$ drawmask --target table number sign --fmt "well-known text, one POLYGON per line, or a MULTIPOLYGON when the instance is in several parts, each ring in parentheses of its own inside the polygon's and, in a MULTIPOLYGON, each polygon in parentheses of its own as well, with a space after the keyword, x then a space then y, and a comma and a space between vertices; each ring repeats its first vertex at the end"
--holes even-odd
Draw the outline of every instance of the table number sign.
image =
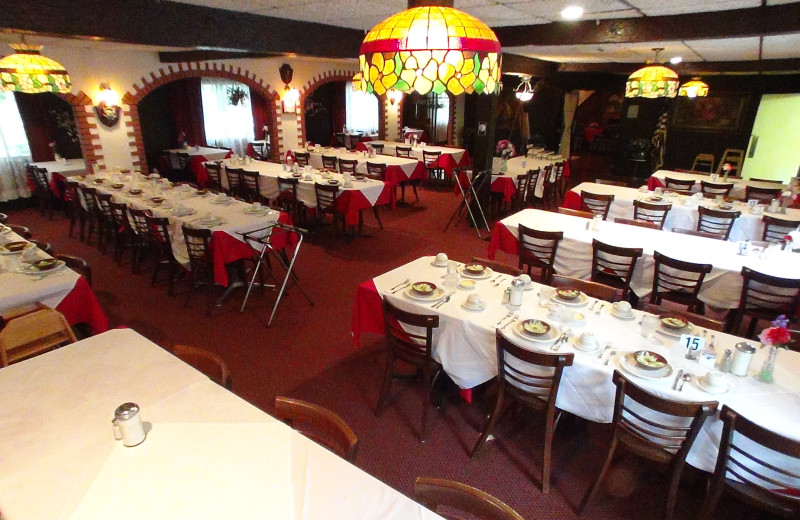
POLYGON ((703 349, 705 345, 705 338, 688 334, 681 334, 679 341, 680 344, 687 349, 686 358, 689 359, 697 359, 697 353, 703 349))

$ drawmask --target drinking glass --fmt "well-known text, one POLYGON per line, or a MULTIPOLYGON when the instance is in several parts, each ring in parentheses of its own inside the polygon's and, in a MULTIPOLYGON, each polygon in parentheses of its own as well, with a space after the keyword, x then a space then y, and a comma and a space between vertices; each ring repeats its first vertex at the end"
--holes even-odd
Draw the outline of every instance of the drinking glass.
POLYGON ((539 296, 539 306, 546 307, 550 301, 555 289, 549 286, 543 286, 540 291, 539 296))
POLYGON ((641 332, 644 337, 650 340, 653 336, 659 323, 659 319, 657 316, 649 315, 643 316, 641 332))

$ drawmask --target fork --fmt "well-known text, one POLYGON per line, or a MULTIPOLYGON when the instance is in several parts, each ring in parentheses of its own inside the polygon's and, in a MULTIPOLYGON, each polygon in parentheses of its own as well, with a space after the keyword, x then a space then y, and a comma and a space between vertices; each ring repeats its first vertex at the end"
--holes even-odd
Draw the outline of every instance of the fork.
POLYGON ((511 324, 515 322, 519 319, 519 314, 517 314, 515 313, 510 321, 509 321, 501 327, 501 330, 506 328, 511 324))
POLYGON ((498 277, 497 281, 494 284, 495 287, 499 286, 505 280, 501 277, 498 277))
POLYGON ((589 312, 595 311, 594 310, 596 306, 599 302, 599 300, 595 300, 592 304, 590 308, 589 309, 588 308, 589 312))
POLYGON ((446 303, 450 301, 451 296, 447 294, 447 296, 432 306, 433 309, 437 309, 439 308, 446 303))
POLYGON ((410 282, 410 281, 409 277, 402 282, 394 286, 390 289, 390 291, 395 289, 410 282))
POLYGON ((391 289, 391 294, 393 294, 404 288, 409 286, 410 285, 410 281, 406 283, 402 284, 398 287, 392 290, 391 289))
POLYGON ((603 364, 604 366, 608 365, 610 361, 617 353, 617 351, 613 349, 611 349, 609 355, 606 359, 603 364))
POLYGON ((498 325, 499 327, 501 323, 508 318, 512 317, 514 313, 512 312, 514 311, 509 311, 506 315, 501 318, 495 325, 497 327, 498 325))
POLYGON ((595 315, 600 315, 601 312, 605 305, 604 303, 600 303, 596 310, 594 311, 595 315))
POLYGON ((603 357, 606 353, 611 347, 611 345, 610 344, 606 344, 604 347, 604 349, 597 355, 597 359, 602 359, 603 357))
POLYGON ((565 342, 568 338, 569 331, 566 328, 565 330, 555 343, 551 346, 551 351, 553 351, 557 352, 561 344, 565 342))

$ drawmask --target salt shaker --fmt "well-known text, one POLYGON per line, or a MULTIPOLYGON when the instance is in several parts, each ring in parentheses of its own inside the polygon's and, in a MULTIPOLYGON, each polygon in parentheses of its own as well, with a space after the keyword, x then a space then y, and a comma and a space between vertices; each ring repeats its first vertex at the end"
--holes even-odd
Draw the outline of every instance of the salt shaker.
POLYGON ((720 363, 720 368, 719 366, 720 371, 724 373, 728 373, 731 371, 732 363, 732 357, 733 351, 730 349, 726 349, 723 355, 723 359, 720 363))
POLYGON ((145 439, 145 434, 139 411, 138 405, 131 402, 120 405, 115 411, 112 423, 115 440, 122 440, 123 444, 128 447, 136 446, 142 443, 145 439))
POLYGON ((522 304, 522 299, 525 283, 525 282, 517 278, 517 279, 512 280, 510 289, 509 298, 509 304, 513 306, 518 306, 522 304))
POLYGON ((746 342, 741 342, 736 344, 730 369, 730 373, 740 376, 745 376, 747 375, 752 358, 755 352, 755 348, 746 342))

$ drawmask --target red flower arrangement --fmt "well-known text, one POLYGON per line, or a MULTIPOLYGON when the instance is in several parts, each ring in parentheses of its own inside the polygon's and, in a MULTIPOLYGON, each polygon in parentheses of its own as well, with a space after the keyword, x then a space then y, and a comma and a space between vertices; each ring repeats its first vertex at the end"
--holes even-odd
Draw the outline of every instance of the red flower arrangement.
POLYGON ((780 315, 772 323, 773 326, 763 330, 759 336, 759 339, 763 345, 770 346, 774 346, 780 348, 787 348, 787 344, 791 341, 791 334, 788 329, 788 321, 784 315, 780 315))

